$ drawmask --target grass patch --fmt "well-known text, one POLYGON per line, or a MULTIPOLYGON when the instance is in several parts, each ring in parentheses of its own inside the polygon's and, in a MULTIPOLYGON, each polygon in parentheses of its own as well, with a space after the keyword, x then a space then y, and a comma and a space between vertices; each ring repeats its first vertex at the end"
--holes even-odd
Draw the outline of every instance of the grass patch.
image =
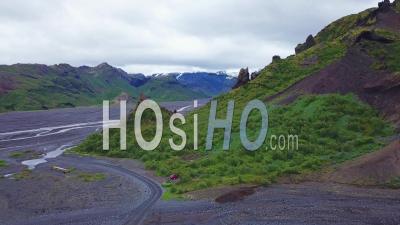
POLYGON ((162 196, 162 200, 166 201, 175 200, 179 200, 177 201, 184 200, 184 197, 180 194, 174 193, 174 192, 170 190, 174 188, 172 187, 170 188, 164 188, 164 191, 162 196))
POLYGON ((372 67, 373 69, 380 70, 388 70, 392 72, 400 72, 400 64, 399 66, 400 58, 400 54, 398 54, 400 51, 400 34, 390 31, 382 29, 375 29, 374 31, 380 36, 381 36, 394 41, 393 43, 386 43, 386 44, 373 41, 364 41, 360 43, 361 47, 366 50, 366 52, 376 60, 372 67))
POLYGON ((400 189, 400 177, 398 177, 393 179, 385 185, 388 187, 394 189, 400 189))
POLYGON ((400 41, 396 41, 396 42, 389 44, 382 44, 374 42, 364 42, 363 44, 364 48, 368 49, 368 51, 369 55, 370 55, 376 59, 376 62, 372 65, 374 69, 381 70, 388 70, 392 72, 400 72, 400 54, 398 54, 400 51, 400 41))
POLYGON ((9 155, 9 157, 14 158, 21 158, 25 156, 25 153, 21 152, 17 151, 19 152, 14 152, 9 155))
POLYGON ((25 179, 27 179, 31 178, 32 174, 32 171, 28 169, 26 169, 22 170, 22 171, 18 173, 13 176, 17 181, 25 179))
POLYGON ((171 183, 169 182, 165 182, 167 183, 163 183, 162 186, 164 190, 162 197, 162 200, 168 201, 171 200, 184 200, 184 198, 181 194, 177 194, 177 190, 175 186, 176 184, 171 183))
POLYGON ((0 160, 0 168, 3 168, 7 166, 7 165, 6 161, 2 160, 0 160))
POLYGON ((102 173, 79 173, 77 177, 81 180, 85 182, 96 182, 101 181, 106 179, 106 175, 102 173))
POLYGON ((31 158, 39 158, 41 154, 32 150, 26 150, 24 151, 18 151, 10 153, 9 156, 10 158, 19 159, 28 157, 31 158))
MULTIPOLYGON (((322 30, 317 34, 315 39, 319 42, 323 42, 330 41, 342 38, 344 36, 350 31, 357 27, 358 22, 362 20, 366 20, 369 14, 369 13, 373 10, 369 9, 360 13, 347 16, 344 17, 330 24, 322 30)), ((370 26, 376 22, 376 20, 371 18, 367 21, 366 22, 365 26, 370 26)))

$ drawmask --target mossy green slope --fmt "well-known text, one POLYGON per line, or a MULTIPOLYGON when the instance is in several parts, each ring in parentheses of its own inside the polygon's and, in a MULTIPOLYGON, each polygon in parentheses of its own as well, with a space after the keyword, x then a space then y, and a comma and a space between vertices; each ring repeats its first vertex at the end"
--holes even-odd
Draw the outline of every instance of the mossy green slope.
MULTIPOLYGON (((303 174, 345 161, 381 148, 384 144, 384 137, 392 136, 394 132, 391 125, 383 120, 374 109, 363 103, 354 95, 342 95, 336 94, 309 96, 304 96, 289 105, 277 105, 273 102, 265 102, 268 98, 283 91, 297 82, 343 58, 352 44, 351 40, 362 30, 372 29, 373 19, 359 27, 357 20, 365 19, 372 10, 368 10, 359 14, 346 17, 331 24, 316 36, 317 45, 299 54, 272 63, 263 69, 258 77, 247 84, 217 98, 218 104, 218 118, 225 118, 227 102, 235 99, 235 106, 230 151, 222 151, 223 130, 219 129, 214 135, 214 147, 212 151, 205 151, 205 138, 208 124, 209 104, 187 116, 187 124, 182 126, 188 136, 187 148, 179 152, 174 151, 169 147, 168 138, 173 137, 167 126, 168 115, 165 111, 165 124, 164 135, 160 146, 152 152, 141 151, 134 140, 132 118, 128 125, 128 134, 130 138, 127 151, 119 151, 119 131, 112 132, 112 151, 102 151, 102 137, 99 133, 90 137, 78 147, 76 151, 110 156, 129 157, 142 160, 148 169, 155 170, 159 176, 167 176, 174 173, 181 175, 180 183, 167 188, 170 192, 181 193, 213 186, 237 184, 242 183, 263 184, 273 182, 276 178, 289 174, 303 174), (269 111, 269 129, 268 136, 264 144, 258 151, 252 152, 246 151, 241 145, 239 137, 239 124, 241 113, 246 104, 252 99, 258 99, 267 103, 269 111), (299 148, 295 150, 271 151, 269 142, 271 135, 299 135, 299 148), (199 114, 199 151, 193 151, 193 117, 194 113, 199 114), (316 55, 318 60, 312 60, 316 55)), ((249 118, 247 131, 251 139, 257 137, 260 124, 260 115, 253 111, 249 118)), ((143 131, 151 138, 155 128, 150 119, 143 131)))

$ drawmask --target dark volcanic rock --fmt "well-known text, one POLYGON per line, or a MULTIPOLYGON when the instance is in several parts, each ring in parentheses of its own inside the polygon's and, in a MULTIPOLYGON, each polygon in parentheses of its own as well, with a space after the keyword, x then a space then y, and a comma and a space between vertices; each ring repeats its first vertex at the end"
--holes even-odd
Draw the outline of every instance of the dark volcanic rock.
POLYGON ((356 37, 355 43, 358 43, 362 41, 363 40, 373 41, 382 43, 387 44, 392 43, 395 41, 381 36, 372 31, 364 31, 362 32, 361 32, 357 38, 356 37))
POLYGON ((281 60, 281 57, 278 55, 276 55, 272 57, 272 62, 276 62, 281 60))
POLYGON ((249 82, 250 78, 250 76, 248 68, 244 69, 243 67, 242 70, 241 68, 238 75, 238 79, 237 82, 233 88, 234 89, 235 89, 249 82))
POLYGON ((307 38, 305 43, 297 45, 297 47, 295 49, 296 54, 298 54, 312 47, 316 44, 314 37, 311 35, 310 34, 307 38))
POLYGON ((261 71, 256 71, 252 73, 250 77, 251 77, 251 80, 253 80, 258 77, 261 73, 261 71))
POLYGON ((251 195, 255 193, 255 188, 253 187, 249 187, 247 188, 240 188, 239 190, 235 190, 228 193, 224 194, 220 196, 215 199, 215 202, 222 204, 224 203, 235 202, 240 201, 251 195))
POLYGON ((378 6, 381 11, 386 11, 390 9, 392 4, 391 5, 390 0, 385 0, 383 1, 378 3, 378 6))

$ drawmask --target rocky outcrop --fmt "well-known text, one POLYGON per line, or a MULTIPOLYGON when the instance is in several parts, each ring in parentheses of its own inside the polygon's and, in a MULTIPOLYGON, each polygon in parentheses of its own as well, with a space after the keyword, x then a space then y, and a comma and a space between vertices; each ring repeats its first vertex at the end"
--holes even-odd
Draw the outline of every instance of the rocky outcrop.
POLYGON ((309 35, 306 40, 306 42, 302 44, 298 44, 296 48, 295 49, 296 54, 298 54, 314 46, 315 44, 316 46, 316 42, 313 36, 311 35, 309 35))
POLYGON ((377 34, 373 31, 362 31, 358 36, 355 41, 355 43, 358 43, 362 41, 363 40, 365 40, 377 42, 385 44, 393 43, 395 41, 384 37, 377 34))
POLYGON ((393 1, 393 3, 390 2, 390 0, 383 0, 383 1, 378 3, 378 9, 375 11, 380 12, 386 12, 390 11, 394 9, 395 11, 400 12, 400 1, 398 0, 393 1))
POLYGON ((304 59, 302 63, 301 61, 301 65, 304 67, 312 66, 318 63, 319 59, 317 55, 313 55, 309 57, 304 59))
POLYGON ((239 88, 239 87, 244 85, 245 84, 249 82, 250 78, 250 76, 248 68, 245 69, 243 68, 239 71, 237 83, 234 85, 233 89, 239 88))
POLYGON ((120 95, 115 98, 113 102, 115 103, 119 103, 118 104, 122 101, 126 101, 130 103, 131 102, 133 101, 132 97, 127 93, 126 92, 122 92, 120 95))
POLYGON ((256 79, 261 73, 261 71, 256 71, 252 73, 250 77, 252 81, 253 80, 256 79))
POLYGON ((390 1, 391 0, 385 0, 383 1, 378 3, 378 6, 379 10, 384 11, 386 11, 390 9, 392 5, 390 1))
POLYGON ((281 57, 278 55, 274 55, 272 58, 272 62, 277 62, 281 60, 281 57))

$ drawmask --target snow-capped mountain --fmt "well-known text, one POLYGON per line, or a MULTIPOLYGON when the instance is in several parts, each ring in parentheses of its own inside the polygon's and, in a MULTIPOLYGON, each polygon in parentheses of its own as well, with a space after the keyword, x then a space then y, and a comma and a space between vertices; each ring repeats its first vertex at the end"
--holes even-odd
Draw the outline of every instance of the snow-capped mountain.
POLYGON ((228 91, 235 85, 237 78, 229 75, 222 71, 213 73, 209 72, 195 72, 173 73, 161 73, 150 76, 150 80, 154 79, 157 80, 162 80, 175 81, 193 91, 201 93, 208 97, 213 97, 228 91))

